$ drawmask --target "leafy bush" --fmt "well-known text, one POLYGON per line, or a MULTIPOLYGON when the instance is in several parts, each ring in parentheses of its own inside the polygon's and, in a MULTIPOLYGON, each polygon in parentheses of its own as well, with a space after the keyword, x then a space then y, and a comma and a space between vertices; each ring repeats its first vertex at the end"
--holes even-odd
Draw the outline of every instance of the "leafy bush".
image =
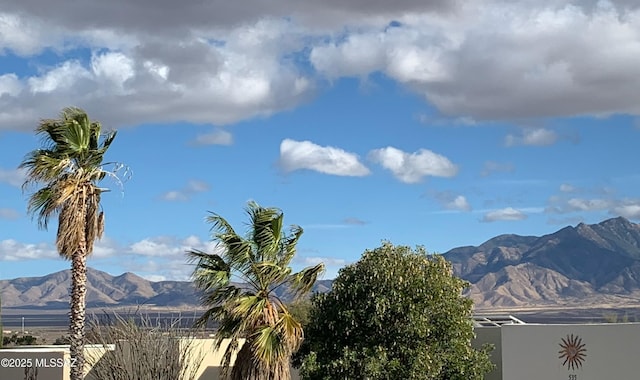
POLYGON ((14 334, 9 337, 7 336, 3 337, 3 345, 7 346, 10 345, 22 346, 23 345, 35 345, 37 342, 37 338, 31 335, 25 335, 19 336, 18 334, 14 334))
POLYGON ((472 321, 472 301, 460 295, 468 284, 452 275, 452 266, 439 255, 428 255, 421 246, 416 249, 384 243, 382 247, 366 251, 359 261, 340 270, 330 293, 314 295, 304 343, 293 364, 301 368, 301 378, 314 380, 343 379, 393 380, 398 379, 451 380, 481 380, 493 367, 489 359, 489 346, 480 351, 471 347, 471 341, 474 337, 472 321))
POLYGON ((68 335, 64 335, 55 339, 55 340, 53 343, 53 345, 69 345, 70 343, 70 338, 68 335))

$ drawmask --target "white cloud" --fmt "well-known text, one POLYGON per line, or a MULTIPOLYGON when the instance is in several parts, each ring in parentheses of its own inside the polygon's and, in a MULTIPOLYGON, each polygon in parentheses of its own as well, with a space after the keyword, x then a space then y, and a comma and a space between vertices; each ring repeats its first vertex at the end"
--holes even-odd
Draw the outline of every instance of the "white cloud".
POLYGON ((0 208, 0 219, 14 220, 19 218, 20 217, 20 213, 18 213, 15 209, 5 208, 0 208))
POLYGON ((161 199, 167 201, 185 201, 189 199, 186 195, 181 192, 176 190, 172 190, 164 193, 161 195, 161 199))
POLYGON ((0 168, 0 183, 6 183, 12 186, 16 187, 20 187, 24 182, 26 178, 26 171, 22 169, 4 169, 0 168))
POLYGON ((434 192, 432 195, 445 209, 455 211, 471 211, 471 206, 468 202, 465 196, 454 193, 450 191, 445 191, 443 192, 434 192))
POLYGON ((612 214, 619 215, 624 217, 628 219, 640 219, 640 202, 637 202, 629 204, 622 204, 617 206, 612 209, 612 214))
MULTIPOLYGON (((421 94, 442 113, 451 116, 467 116, 477 120, 502 120, 541 117, 585 115, 601 115, 619 113, 640 114, 640 95, 634 90, 640 83, 640 41, 638 37, 640 22, 640 9, 636 7, 613 6, 605 1, 595 6, 589 2, 573 3, 514 1, 483 1, 479 2, 457 2, 458 10, 445 15, 408 13, 398 19, 402 25, 394 28, 364 29, 345 37, 341 35, 314 50, 325 53, 323 59, 311 60, 315 67, 333 77, 339 76, 344 66, 344 75, 365 75, 366 72, 354 73, 352 67, 365 67, 367 62, 375 62, 378 70, 399 81, 421 94), (371 38, 380 41, 369 49, 371 38)), ((548 141, 549 137, 526 136, 532 142, 548 141)))
POLYGON ((503 209, 491 211, 485 214, 482 219, 483 222, 508 221, 517 221, 526 219, 528 217, 522 211, 515 209, 511 207, 508 207, 503 209))
POLYGON ((478 125, 477 121, 470 117, 465 116, 457 117, 448 117, 440 115, 433 115, 422 113, 417 115, 417 120, 426 125, 436 127, 449 127, 453 126, 460 127, 466 127, 478 125))
POLYGON ((44 75, 30 77, 27 81, 28 89, 33 95, 37 95, 41 93, 56 93, 65 92, 73 89, 76 85, 81 86, 83 83, 83 79, 91 79, 92 75, 79 61, 67 61, 58 66, 48 71, 44 75))
POLYGON ((42 66, 37 74, 20 78, 18 83, 11 77, 4 75, 0 87, 5 94, 0 101, 0 110, 12 108, 13 113, 0 113, 0 128, 31 129, 39 118, 54 115, 65 105, 76 104, 87 110, 91 116, 107 125, 119 126, 153 122, 167 123, 179 121, 223 125, 258 116, 267 116, 275 112, 293 107, 308 96, 313 89, 313 81, 305 76, 296 65, 282 64, 286 56, 299 48, 297 33, 290 21, 264 19, 256 22, 218 30, 193 30, 193 26, 186 24, 181 27, 193 33, 181 33, 161 39, 157 36, 135 35, 136 42, 127 46, 89 38, 87 34, 73 35, 74 41, 80 44, 100 43, 100 46, 88 46, 94 51, 88 63, 72 59, 57 62, 51 67, 42 66))
POLYGON ((210 188, 208 184, 206 182, 197 180, 192 180, 187 183, 186 189, 191 192, 205 192, 209 190, 210 188))
POLYGON ((176 247, 171 244, 172 243, 171 239, 165 238, 149 238, 133 243, 130 247, 131 252, 135 254, 146 256, 155 256, 176 255, 176 247))
POLYGON ((9 49, 20 55, 31 55, 39 52, 46 46, 53 46, 60 43, 60 29, 54 25, 49 24, 46 28, 43 22, 33 17, 29 17, 28 12, 18 12, 17 14, 5 13, 7 9, 4 7, 3 11, 0 11, 0 50, 9 49), (23 13, 23 15, 18 14, 23 13))
MULTIPOLYGON (((4 260, 9 261, 37 260, 44 259, 54 259, 62 257, 58 253, 54 242, 26 243, 17 241, 12 239, 0 241, 0 261, 4 260)), ((90 257, 93 259, 101 259, 115 256, 119 253, 127 252, 119 246, 116 242, 108 237, 105 236, 94 243, 94 248, 90 257)))
MULTIPOLYGON (((105 237, 95 242, 90 264, 98 267, 103 263, 109 263, 116 260, 119 267, 124 271, 131 271, 145 278, 156 281, 165 280, 188 280, 194 267, 188 263, 186 251, 194 249, 210 253, 222 254, 222 248, 215 242, 202 240, 196 236, 189 236, 182 238, 167 236, 156 236, 143 239, 127 245, 120 244, 111 238, 105 237)), ((0 241, 0 261, 20 261, 50 259, 60 259, 53 243, 25 243, 10 239, 0 241)))
POLYGON ((157 236, 141 240, 132 244, 128 247, 128 251, 135 254, 152 257, 172 257, 184 256, 187 250, 196 249, 211 253, 219 250, 217 242, 204 242, 195 236, 190 236, 181 240, 174 237, 166 236, 157 236))
POLYGON ((370 173, 369 169, 362 164, 356 154, 347 152, 341 149, 333 147, 324 147, 313 143, 309 141, 297 141, 289 139, 284 139, 280 146, 280 157, 279 164, 284 171, 289 172, 305 169, 311 170, 326 174, 342 176, 365 176, 370 173))
POLYGON ((594 211, 605 210, 613 204, 610 200, 602 199, 591 199, 575 198, 571 198, 566 203, 569 211, 594 211))
POLYGON ((169 257, 153 258, 145 257, 142 259, 134 256, 130 256, 123 259, 121 264, 125 271, 130 271, 150 281, 190 281, 194 266, 187 263, 184 257, 169 257))
MULTIPOLYGON (((67 0, 55 4, 11 1, 0 10, 0 51, 8 51, 36 62, 38 73, 27 77, 6 71, 0 80, 0 129, 31 129, 40 117, 54 116, 63 105, 78 104, 107 125, 134 125, 139 123, 185 121, 195 123, 227 124, 250 118, 265 116, 297 106, 313 93, 316 78, 307 65, 331 79, 346 76, 364 77, 379 71, 421 95, 444 116, 462 120, 504 120, 579 115, 640 114, 640 38, 640 8, 623 1, 510 1, 487 0, 478 2, 400 0, 392 2, 369 2, 357 0, 310 2, 276 0, 266 3, 256 0, 220 7, 217 2, 161 3, 88 0, 79 5, 67 0), (88 62, 58 60, 47 67, 39 63, 39 52, 49 50, 64 58, 81 49, 94 52, 88 62)), ((528 135, 513 135, 514 140, 532 144, 548 144, 551 138, 548 132, 528 135)))
POLYGON ((125 252, 125 250, 112 239, 104 235, 101 239, 97 240, 94 244, 93 252, 91 256, 92 258, 99 259, 111 257, 115 256, 119 253, 125 252))
POLYGON ((514 171, 515 169, 514 165, 510 163, 504 163, 493 161, 486 161, 483 166, 481 173, 481 177, 486 177, 495 173, 500 172, 505 172, 509 173, 514 171))
POLYGON ((232 134, 227 131, 221 129, 217 129, 212 132, 198 135, 193 141, 194 144, 199 145, 229 145, 233 144, 233 138, 232 134))
POLYGON ((343 266, 347 264, 346 260, 337 258, 327 257, 320 257, 314 256, 316 257, 302 257, 296 260, 296 261, 300 262, 304 265, 311 266, 316 265, 320 263, 324 263, 326 267, 327 266, 343 266))
POLYGON ((365 221, 355 217, 348 217, 343 220, 344 223, 350 225, 356 225, 360 226, 368 224, 369 223, 365 221))
POLYGON ((396 178, 405 183, 416 183, 422 181, 426 176, 447 177, 452 177, 456 175, 458 171, 458 167, 447 158, 441 155, 426 149, 422 149, 413 153, 407 153, 393 147, 384 148, 373 150, 369 153, 369 159, 379 164, 386 169, 391 171, 396 178))
POLYGON ((97 55, 94 55, 91 60, 91 70, 95 76, 95 79, 100 82, 104 87, 106 85, 114 88, 114 93, 120 93, 127 94, 124 90, 125 86, 125 82, 135 76, 135 63, 133 59, 120 52, 109 52, 97 55))
POLYGON ((340 45, 332 44, 313 48, 310 55, 310 61, 314 64, 315 68, 329 77, 352 76, 362 76, 380 70, 385 64, 386 58, 384 53, 379 47, 383 42, 382 35, 368 34, 363 35, 354 35, 349 37, 345 42, 340 45))
POLYGON ((566 214, 577 213, 600 212, 605 212, 611 215, 620 216, 630 219, 640 219, 640 199, 628 198, 617 199, 611 196, 604 198, 585 198, 573 197, 569 198, 561 196, 553 196, 549 198, 545 212, 552 214, 566 214))
POLYGON ((210 188, 208 184, 202 181, 196 180, 191 180, 181 189, 177 190, 171 190, 162 194, 160 198, 166 201, 186 201, 190 199, 194 194, 205 192, 209 190, 210 188))
POLYGON ((572 185, 563 183, 563 184, 560 185, 560 191, 564 193, 569 193, 577 191, 576 187, 572 185))
POLYGON ((15 96, 21 92, 23 86, 16 74, 12 74, 8 74, 0 75, 0 97, 4 94, 11 96, 15 96))
POLYGON ((459 210, 464 211, 470 211, 471 207, 465 197, 461 195, 457 195, 451 202, 447 203, 445 207, 449 209, 459 210))
POLYGON ((218 243, 211 241, 202 241, 198 236, 191 236, 181 239, 175 237, 165 236, 157 236, 141 240, 128 246, 128 254, 122 258, 126 260, 123 265, 143 277, 153 281, 175 280, 182 281, 189 280, 194 266, 188 263, 186 252, 193 249, 212 254, 222 254, 222 248, 218 243))
POLYGON ((520 135, 509 134, 505 137, 505 146, 529 145, 530 146, 546 146, 553 145, 558 139, 557 133, 547 129, 542 128, 538 129, 524 129, 520 135))
MULTIPOLYGON (((169 280, 188 281, 195 266, 188 263, 185 253, 187 249, 197 249, 210 253, 221 253, 221 248, 212 242, 204 242, 197 237, 192 236, 181 239, 163 236, 159 236, 141 240, 126 247, 122 247, 112 240, 103 238, 101 241, 97 241, 90 259, 90 265, 99 268, 105 263, 111 263, 113 259, 117 259, 119 270, 132 272, 151 281, 162 281, 169 280)), ((52 244, 44 243, 23 243, 10 239, 0 241, 0 261, 18 261, 52 259, 61 259, 52 244)), ((295 262, 300 265, 314 265, 322 261, 329 267, 337 267, 345 265, 344 259, 319 257, 303 258, 297 255, 295 262)))
POLYGON ((0 241, 0 260, 7 261, 16 261, 40 259, 51 259, 58 258, 59 256, 55 248, 48 244, 44 243, 33 244, 29 243, 22 243, 12 239, 8 239, 0 241))
POLYGON ((149 281, 154 282, 166 281, 167 279, 167 277, 163 275, 151 274, 144 274, 140 276, 142 277, 149 281))

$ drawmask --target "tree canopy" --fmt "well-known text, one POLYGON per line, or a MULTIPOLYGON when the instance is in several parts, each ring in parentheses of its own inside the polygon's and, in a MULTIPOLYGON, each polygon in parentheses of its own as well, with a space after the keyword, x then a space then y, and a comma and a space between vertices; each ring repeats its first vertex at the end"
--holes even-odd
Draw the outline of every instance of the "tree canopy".
POLYGON ((474 336, 472 321, 472 301, 462 296, 462 292, 468 284, 453 275, 451 265, 440 255, 428 255, 422 246, 415 249, 384 243, 381 247, 366 251, 358 262, 341 269, 330 292, 314 296, 304 343, 294 363, 301 368, 301 374, 304 379, 320 380, 329 379, 388 379, 481 380, 493 367, 488 356, 489 346, 482 350, 473 349, 470 344, 474 336))

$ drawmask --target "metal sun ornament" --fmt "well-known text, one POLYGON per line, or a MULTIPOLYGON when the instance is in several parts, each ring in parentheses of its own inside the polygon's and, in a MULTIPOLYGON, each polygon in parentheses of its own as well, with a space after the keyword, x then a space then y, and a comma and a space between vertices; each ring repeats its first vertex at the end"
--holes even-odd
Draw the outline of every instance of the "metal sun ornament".
POLYGON ((561 348, 559 359, 564 360, 562 364, 563 366, 567 365, 567 369, 574 370, 582 367, 586 357, 586 349, 584 344, 579 336, 571 334, 566 337, 561 339, 562 343, 559 344, 561 348))

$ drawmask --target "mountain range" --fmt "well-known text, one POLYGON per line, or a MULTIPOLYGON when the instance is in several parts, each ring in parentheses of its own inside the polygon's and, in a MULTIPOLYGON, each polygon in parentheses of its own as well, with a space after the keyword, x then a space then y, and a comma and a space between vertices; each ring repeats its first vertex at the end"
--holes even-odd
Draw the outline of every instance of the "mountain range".
MULTIPOLYGON (((452 264, 456 275, 471 283, 466 295, 473 299, 477 309, 541 307, 556 306, 611 305, 615 306, 639 304, 640 296, 640 225, 620 217, 589 225, 581 223, 574 227, 570 226, 553 233, 539 237, 533 236, 503 235, 495 237, 478 246, 458 247, 443 254, 452 264)), ((132 307, 142 305, 146 307, 193 308, 199 305, 198 293, 189 281, 167 281, 153 282, 129 272, 116 277, 92 268, 88 269, 87 308, 114 307, 132 307)), ((70 272, 66 270, 40 277, 22 278, 0 281, 3 308, 62 309, 69 307, 70 272)), ((322 292, 330 290, 332 280, 317 281, 314 291, 322 292)))
POLYGON ((590 225, 581 223, 574 227, 566 227, 554 233, 538 237, 533 236, 503 235, 491 239, 481 245, 455 248, 443 254, 453 265, 455 274, 472 283, 467 295, 473 299, 477 308, 565 305, 577 306, 592 305, 628 305, 640 299, 640 226, 621 217, 590 225))
MULTIPOLYGON (((190 281, 149 281, 133 273, 128 272, 118 276, 113 276, 107 273, 88 267, 87 276, 87 293, 86 300, 87 308, 122 307, 132 308, 136 307, 153 308, 161 307, 175 309, 193 308, 199 306, 199 294, 190 281)), ((0 281, 0 292, 2 296, 2 307, 7 308, 48 309, 67 309, 69 304, 69 290, 71 286, 70 270, 64 270, 40 277, 26 277, 0 281)), ((313 292, 325 292, 330 289, 332 280, 318 280, 313 288, 313 292)), ((284 299, 288 297, 286 289, 282 288, 275 293, 284 299)))

